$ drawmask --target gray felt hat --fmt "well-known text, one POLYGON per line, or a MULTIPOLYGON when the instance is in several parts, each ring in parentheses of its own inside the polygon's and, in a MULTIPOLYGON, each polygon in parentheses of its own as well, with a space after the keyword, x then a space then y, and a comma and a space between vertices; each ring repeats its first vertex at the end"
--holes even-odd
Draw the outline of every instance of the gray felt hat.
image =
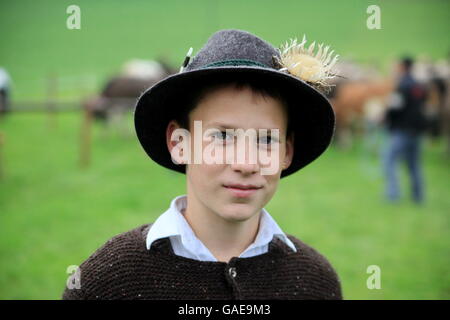
POLYGON ((283 93, 288 103, 290 122, 295 135, 294 146, 294 156, 291 165, 281 173, 281 177, 287 176, 299 170, 316 159, 326 150, 330 143, 334 132, 335 124, 335 114, 329 101, 321 92, 300 78, 289 73, 281 71, 281 66, 276 62, 280 55, 280 51, 264 40, 246 31, 233 29, 226 29, 214 33, 200 51, 190 60, 186 59, 179 73, 167 77, 146 90, 139 98, 134 113, 134 120, 137 137, 149 157, 162 166, 185 174, 186 165, 174 164, 166 143, 166 131, 168 123, 172 120, 181 109, 187 107, 183 100, 186 90, 198 90, 202 83, 208 83, 208 79, 213 79, 223 77, 235 77, 239 79, 247 77, 262 79, 279 87, 283 88, 283 93))

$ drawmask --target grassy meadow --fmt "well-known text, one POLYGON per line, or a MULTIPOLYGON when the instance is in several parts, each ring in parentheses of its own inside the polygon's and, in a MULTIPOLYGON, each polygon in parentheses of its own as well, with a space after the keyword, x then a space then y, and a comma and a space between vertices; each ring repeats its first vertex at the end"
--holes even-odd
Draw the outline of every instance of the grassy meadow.
MULTIPOLYGON (((0 1, 0 66, 7 69, 13 79, 12 102, 45 101, 49 75, 58 77, 57 99, 79 102, 85 95, 96 92, 110 76, 118 73, 124 62, 131 58, 150 59, 162 57, 175 66, 180 66, 189 47, 196 53, 211 34, 219 29, 234 28, 249 30, 277 46, 290 38, 304 36, 331 45, 342 58, 373 64, 386 73, 392 60, 406 53, 436 59, 446 58, 450 51, 450 1, 393 0, 249 1, 172 0, 168 1, 68 0, 0 1), (66 7, 75 3, 81 8, 81 30, 66 29, 66 7), (367 6, 377 4, 381 9, 381 30, 370 30, 366 28, 367 6)), ((185 192, 184 176, 159 167, 147 157, 135 137, 131 115, 115 126, 93 125, 91 164, 86 169, 79 166, 82 113, 76 112, 61 112, 52 117, 43 112, 14 112, 0 119, 0 166, 2 174, 0 181, 0 299, 59 299, 65 286, 67 266, 78 265, 112 236, 142 224, 152 222, 167 209, 171 199, 185 192)), ((378 149, 386 138, 380 132, 378 145, 372 150, 360 139, 351 150, 339 150, 333 146, 318 160, 300 172, 281 181, 277 193, 266 208, 285 231, 298 237, 324 254, 336 269, 341 279, 345 299, 450 299, 449 241, 450 179, 449 160, 443 157, 444 142, 426 139, 424 156, 427 202, 421 207, 415 207, 408 198, 406 173, 402 174, 403 201, 395 206, 383 201, 383 180, 378 149), (369 290, 366 285, 367 269, 371 264, 381 267, 381 290, 369 290)))
MULTIPOLYGON (((4 134, 3 157, 4 176, 0 183, 0 298, 19 299, 57 299, 62 292, 67 275, 66 270, 69 265, 78 265, 109 238, 141 224, 152 222, 167 209, 172 198, 185 192, 184 175, 171 172, 153 163, 145 154, 134 135, 131 116, 122 121, 121 129, 95 124, 92 137, 91 165, 83 170, 79 166, 79 149, 81 118, 78 113, 60 113, 52 120, 45 114, 21 113, 1 119, 4 134)), ((427 188, 427 203, 418 208, 409 202, 406 173, 402 175, 404 198, 398 205, 386 204, 382 197, 383 182, 378 155, 367 151, 365 145, 359 141, 349 152, 332 147, 317 161, 296 174, 281 180, 277 193, 266 208, 286 232, 295 235, 327 256, 341 277, 345 299, 421 299, 450 298, 448 240, 450 201, 448 195, 450 176, 448 161, 442 155, 442 143, 427 140, 425 144, 425 173, 427 188), (369 290, 366 285, 367 269, 371 264, 381 267, 381 290, 369 290)), ((381 134, 379 142, 384 142, 381 134)))

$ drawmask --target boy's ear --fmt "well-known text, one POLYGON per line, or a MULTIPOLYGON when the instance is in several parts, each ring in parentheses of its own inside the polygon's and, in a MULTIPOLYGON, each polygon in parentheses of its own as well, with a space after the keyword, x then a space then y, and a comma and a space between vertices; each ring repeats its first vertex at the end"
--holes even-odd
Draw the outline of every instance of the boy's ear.
POLYGON ((176 164, 188 164, 190 160, 191 155, 190 150, 190 145, 191 141, 190 137, 190 133, 187 129, 181 128, 177 121, 171 120, 168 125, 166 129, 166 144, 171 155, 172 161, 176 164))
POLYGON ((166 129, 166 144, 171 155, 172 159, 173 162, 177 164, 182 164, 183 162, 183 152, 182 143, 180 143, 179 138, 176 134, 174 134, 175 130, 179 129, 181 128, 177 121, 173 120, 171 120, 168 125, 166 129))
POLYGON ((287 137, 286 142, 286 146, 285 155, 282 167, 283 169, 284 170, 288 168, 291 164, 293 159, 294 151, 294 134, 293 132, 287 137))
POLYGON ((172 150, 176 145, 179 142, 177 141, 172 141, 172 135, 175 130, 181 127, 179 125, 176 120, 171 120, 168 125, 166 129, 166 142, 169 152, 172 152, 172 150))

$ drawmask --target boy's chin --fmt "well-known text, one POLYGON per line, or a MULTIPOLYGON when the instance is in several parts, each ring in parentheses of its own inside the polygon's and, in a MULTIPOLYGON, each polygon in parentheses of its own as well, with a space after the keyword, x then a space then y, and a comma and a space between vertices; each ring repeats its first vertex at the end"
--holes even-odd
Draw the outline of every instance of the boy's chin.
POLYGON ((251 218, 261 210, 253 205, 249 204, 241 204, 230 204, 228 205, 220 211, 220 214, 223 219, 229 222, 242 222, 246 221, 251 218))

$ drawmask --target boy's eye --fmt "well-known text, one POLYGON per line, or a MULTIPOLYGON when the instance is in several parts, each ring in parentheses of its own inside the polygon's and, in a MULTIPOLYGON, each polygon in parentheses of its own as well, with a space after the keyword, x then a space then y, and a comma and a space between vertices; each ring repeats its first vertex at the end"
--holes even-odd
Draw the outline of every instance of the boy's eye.
POLYGON ((233 134, 230 134, 224 131, 217 131, 219 132, 214 132, 212 135, 214 138, 219 140, 220 141, 231 141, 233 138, 233 134))
POLYGON ((276 141, 274 138, 273 140, 271 136, 264 136, 259 138, 259 143, 262 144, 272 144, 276 142, 276 141))

